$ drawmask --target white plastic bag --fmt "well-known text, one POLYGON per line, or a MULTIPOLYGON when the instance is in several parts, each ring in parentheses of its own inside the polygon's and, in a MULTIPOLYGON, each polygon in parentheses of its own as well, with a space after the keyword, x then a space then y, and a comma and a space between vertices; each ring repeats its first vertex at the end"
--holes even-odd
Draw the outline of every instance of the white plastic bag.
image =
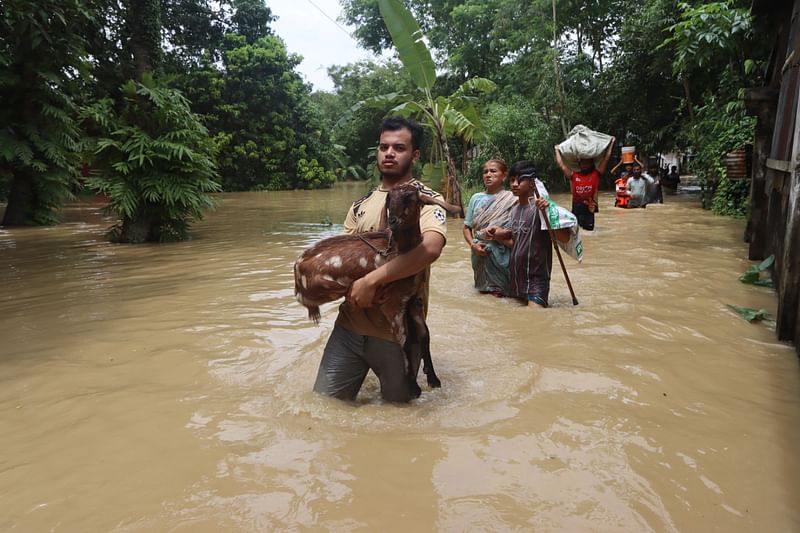
MULTIPOLYGON (((550 228, 554 230, 561 229, 570 229, 570 239, 566 242, 562 242, 556 239, 557 245, 566 253, 578 262, 582 262, 583 256, 583 247, 577 218, 573 213, 551 201, 546 213, 547 219, 540 217, 541 221, 541 229, 546 231, 548 228, 547 221, 550 221, 550 228)), ((536 179, 535 184, 539 195, 550 200, 549 194, 544 185, 540 180, 536 179)))
POLYGON ((594 159, 595 165, 599 164, 603 154, 607 148, 613 137, 604 133, 594 131, 583 125, 576 125, 570 132, 566 140, 558 145, 561 152, 564 163, 569 167, 575 170, 579 169, 578 159, 594 159))
MULTIPOLYGON (((583 256, 583 248, 579 225, 576 216, 568 210, 551 202, 547 213, 551 229, 555 230, 560 229, 570 229, 570 239, 566 243, 556 239, 556 244, 566 253, 578 262, 582 262, 583 256)), ((542 229, 547 229, 547 225, 544 219, 542 221, 542 229)))

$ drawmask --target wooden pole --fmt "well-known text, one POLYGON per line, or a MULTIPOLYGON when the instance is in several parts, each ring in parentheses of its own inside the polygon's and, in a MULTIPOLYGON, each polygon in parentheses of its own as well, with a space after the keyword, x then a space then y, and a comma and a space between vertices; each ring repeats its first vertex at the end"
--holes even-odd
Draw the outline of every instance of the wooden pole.
MULTIPOLYGON (((573 305, 579 305, 573 288, 557 243, 557 239, 550 223, 549 218, 543 209, 540 209, 541 216, 544 218, 552 243, 554 247, 571 296, 573 305)), ((532 186, 535 198, 539 199, 540 197, 534 176, 530 178, 533 180, 532 186)))

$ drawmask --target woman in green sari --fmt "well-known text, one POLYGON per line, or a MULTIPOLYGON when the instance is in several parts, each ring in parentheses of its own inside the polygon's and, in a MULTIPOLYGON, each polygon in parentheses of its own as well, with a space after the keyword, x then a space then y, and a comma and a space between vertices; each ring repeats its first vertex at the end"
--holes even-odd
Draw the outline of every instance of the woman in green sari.
POLYGON ((495 158, 485 163, 483 169, 483 180, 487 191, 474 194, 470 199, 466 213, 463 234, 470 248, 475 287, 479 292, 503 296, 509 292, 509 249, 496 241, 483 239, 483 231, 490 226, 504 227, 509 224, 511 208, 516 204, 516 199, 511 192, 503 189, 503 185, 508 168, 504 161, 495 158))

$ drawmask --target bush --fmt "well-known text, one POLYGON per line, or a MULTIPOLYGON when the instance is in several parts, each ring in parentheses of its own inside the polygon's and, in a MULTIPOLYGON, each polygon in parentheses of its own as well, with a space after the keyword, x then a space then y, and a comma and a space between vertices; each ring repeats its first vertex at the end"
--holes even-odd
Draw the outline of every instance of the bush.
POLYGON ((742 218, 747 214, 747 209, 749 201, 749 180, 740 180, 730 181, 724 173, 719 182, 711 203, 711 209, 714 214, 742 218))
POLYGON ((335 173, 326 169, 315 159, 308 160, 302 157, 298 162, 297 167, 297 183, 299 188, 307 189, 328 188, 332 186, 336 179, 335 173))
POLYGON ((170 241, 186 238, 190 222, 201 218, 204 210, 213 207, 213 201, 207 193, 219 190, 212 141, 197 115, 191 112, 187 101, 177 90, 160 87, 149 77, 141 83, 130 81, 121 87, 124 98, 120 112, 115 111, 111 99, 104 99, 84 110, 83 118, 92 122, 102 132, 94 141, 94 150, 96 173, 87 180, 88 186, 110 197, 109 209, 120 216, 120 222, 111 228, 110 235, 113 240, 121 242, 170 241))
POLYGON ((556 165, 553 150, 554 145, 563 140, 559 124, 554 121, 547 121, 527 100, 518 97, 506 103, 498 103, 490 106, 483 121, 490 142, 481 148, 477 157, 472 160, 468 173, 468 182, 480 181, 480 167, 485 160, 498 157, 504 159, 509 167, 517 160, 531 160, 536 163, 540 179, 553 189, 558 190, 562 188, 563 181, 561 172, 556 165))

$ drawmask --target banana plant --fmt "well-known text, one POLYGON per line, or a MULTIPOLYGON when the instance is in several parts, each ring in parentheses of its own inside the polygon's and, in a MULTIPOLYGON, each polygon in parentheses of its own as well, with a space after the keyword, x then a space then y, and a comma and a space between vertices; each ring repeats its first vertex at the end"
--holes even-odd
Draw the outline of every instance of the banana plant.
POLYGON ((423 179, 430 183, 441 183, 445 200, 456 205, 463 205, 456 168, 448 147, 448 138, 456 137, 467 143, 473 143, 484 138, 478 107, 479 99, 473 94, 489 94, 496 89, 495 83, 485 78, 474 78, 464 82, 451 96, 434 96, 433 90, 436 80, 436 69, 429 50, 424 42, 422 31, 411 13, 406 9, 401 0, 377 0, 380 11, 405 70, 418 89, 415 94, 391 93, 370 98, 356 104, 351 111, 364 107, 390 109, 388 113, 413 118, 431 131, 433 140, 430 161, 423 166, 423 179))

